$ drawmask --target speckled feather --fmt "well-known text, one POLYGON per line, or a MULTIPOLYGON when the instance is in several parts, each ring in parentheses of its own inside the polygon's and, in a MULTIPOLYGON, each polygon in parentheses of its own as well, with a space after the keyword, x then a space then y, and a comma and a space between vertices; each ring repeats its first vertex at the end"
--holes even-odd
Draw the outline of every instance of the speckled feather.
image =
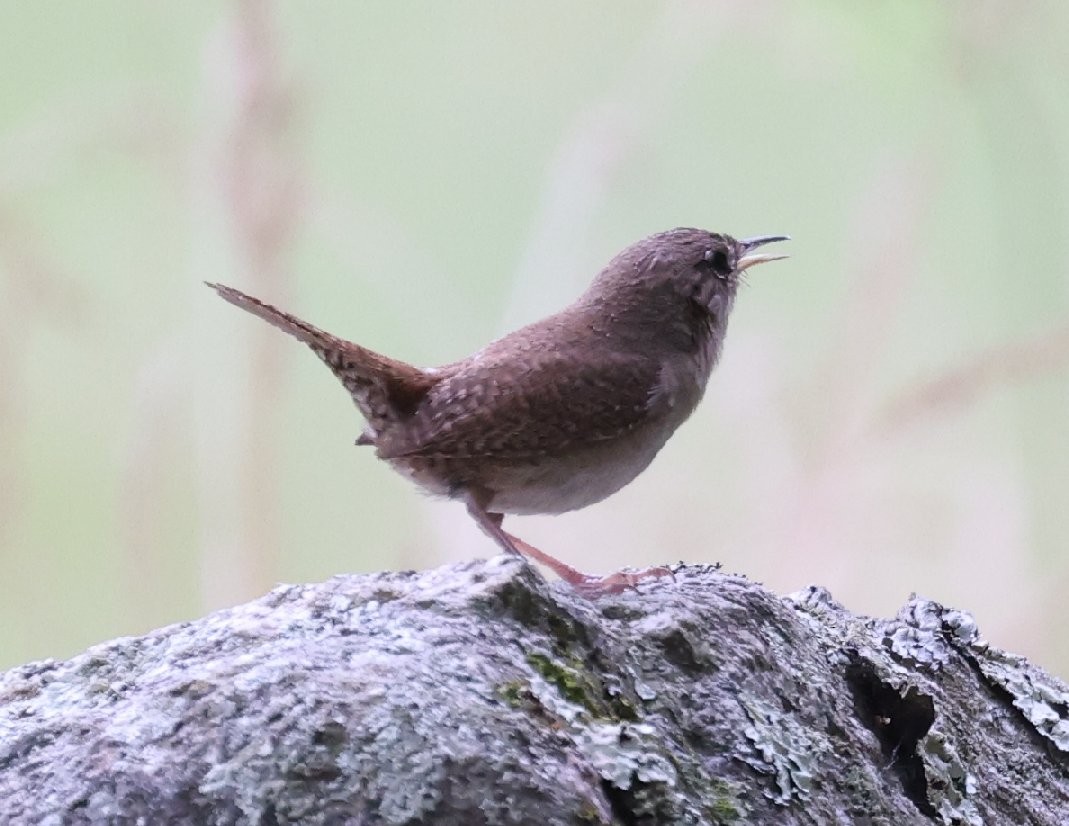
POLYGON ((378 452, 382 458, 398 458, 414 455, 439 458, 492 456, 501 459, 522 459, 561 455, 579 444, 618 438, 648 417, 651 391, 656 386, 658 366, 633 355, 607 354, 596 362, 566 353, 546 352, 532 353, 520 363, 512 361, 471 364, 444 378, 431 389, 402 430, 384 432, 378 452))

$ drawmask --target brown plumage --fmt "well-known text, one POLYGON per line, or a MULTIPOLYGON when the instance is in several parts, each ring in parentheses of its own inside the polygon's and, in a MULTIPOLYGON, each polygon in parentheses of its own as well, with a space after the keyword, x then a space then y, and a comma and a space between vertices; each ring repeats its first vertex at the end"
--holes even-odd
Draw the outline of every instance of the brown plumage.
POLYGON ((629 247, 612 260, 577 301, 560 312, 503 337, 464 360, 426 370, 384 356, 323 331, 294 316, 232 288, 209 284, 225 299, 308 344, 341 380, 368 423, 357 444, 373 444, 379 457, 432 493, 462 499, 479 525, 506 551, 531 555, 587 593, 617 590, 645 576, 662 575, 666 568, 600 578, 586 576, 501 530, 503 514, 560 513, 598 502, 637 477, 696 406, 719 354, 742 270, 755 264, 785 256, 754 254, 755 248, 785 236, 739 240, 697 229, 677 229, 651 236, 629 247))

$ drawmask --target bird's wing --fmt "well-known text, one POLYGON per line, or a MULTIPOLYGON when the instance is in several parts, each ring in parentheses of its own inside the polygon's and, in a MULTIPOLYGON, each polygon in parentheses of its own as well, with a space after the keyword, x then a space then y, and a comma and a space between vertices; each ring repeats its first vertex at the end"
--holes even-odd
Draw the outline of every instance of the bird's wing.
POLYGON ((409 456, 456 458, 488 456, 505 459, 529 459, 558 455, 582 444, 619 438, 641 424, 660 402, 658 361, 638 354, 605 354, 599 359, 580 359, 550 352, 523 358, 521 366, 509 358, 482 363, 478 360, 433 387, 400 432, 395 431, 379 444, 378 454, 385 459, 409 456))

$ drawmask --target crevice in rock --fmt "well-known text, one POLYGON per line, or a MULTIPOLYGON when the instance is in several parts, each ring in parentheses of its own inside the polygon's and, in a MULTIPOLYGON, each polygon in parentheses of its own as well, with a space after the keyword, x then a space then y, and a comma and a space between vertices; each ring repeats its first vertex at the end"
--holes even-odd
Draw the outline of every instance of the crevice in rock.
POLYGON ((627 791, 619 788, 609 781, 602 778, 601 783, 605 796, 609 803, 615 821, 625 826, 642 826, 642 822, 635 814, 632 808, 631 794, 627 791))
POLYGON ((846 670, 846 678, 853 696, 855 710, 860 720, 877 736, 890 768, 900 780, 905 794, 925 816, 934 817, 938 814, 929 801, 926 775, 923 762, 917 748, 919 742, 928 732, 935 719, 933 699, 910 686, 903 697, 899 689, 882 680, 871 663, 858 656, 855 651, 846 670))

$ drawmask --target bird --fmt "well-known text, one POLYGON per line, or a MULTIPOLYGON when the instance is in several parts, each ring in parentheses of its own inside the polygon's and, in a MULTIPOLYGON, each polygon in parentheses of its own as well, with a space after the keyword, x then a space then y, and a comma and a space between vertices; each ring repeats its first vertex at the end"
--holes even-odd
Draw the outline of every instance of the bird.
POLYGON ((697 407, 722 350, 730 314, 744 273, 755 265, 788 257, 757 251, 767 244, 790 240, 785 234, 738 239, 702 229, 679 227, 638 240, 611 259, 576 300, 558 312, 501 337, 466 358, 436 367, 420 368, 336 336, 233 287, 206 282, 223 299, 284 331, 312 349, 345 387, 366 423, 355 444, 373 447, 377 456, 429 494, 461 501, 478 527, 505 552, 540 561, 587 598, 617 593, 644 580, 673 574, 662 566, 599 576, 585 573, 503 530, 504 515, 561 514, 600 502, 635 479, 697 407))

